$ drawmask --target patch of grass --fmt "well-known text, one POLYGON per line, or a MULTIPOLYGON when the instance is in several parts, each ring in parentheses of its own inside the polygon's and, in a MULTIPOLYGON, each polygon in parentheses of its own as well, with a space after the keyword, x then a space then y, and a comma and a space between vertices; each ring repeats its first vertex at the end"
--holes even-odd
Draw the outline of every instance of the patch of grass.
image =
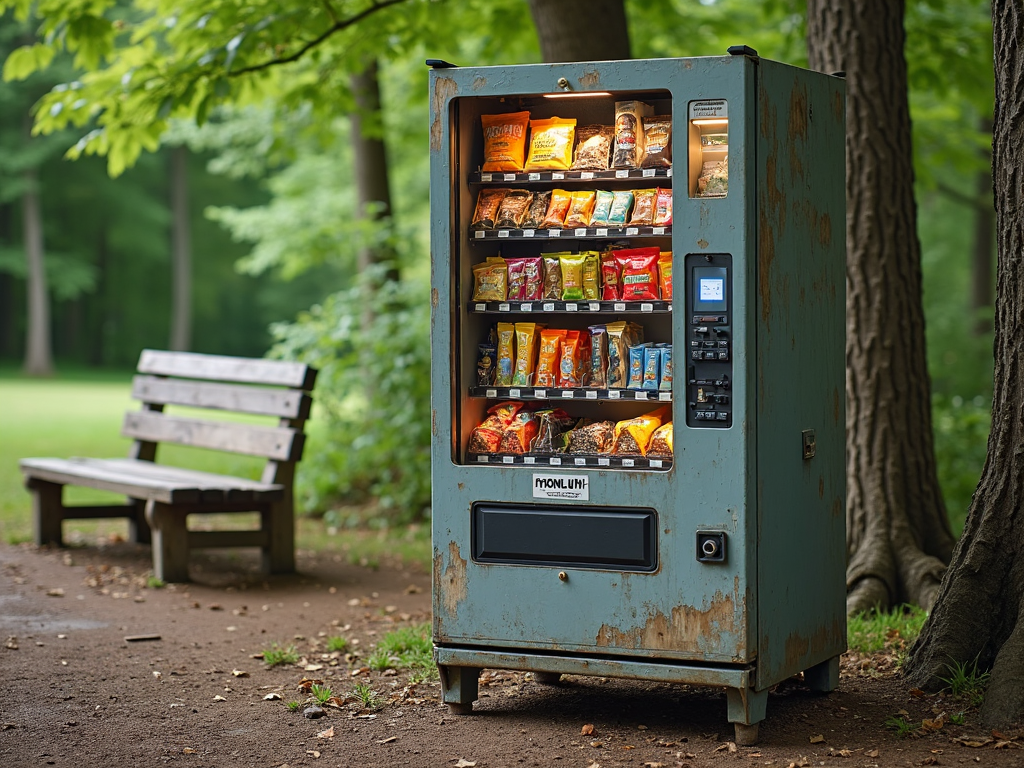
POLYGON ((262 651, 265 664, 269 667, 297 663, 299 660, 299 655, 295 646, 291 645, 283 647, 275 642, 270 647, 262 651))
POLYGON ((977 707, 981 705, 990 676, 989 672, 979 672, 978 667, 978 657, 970 662, 953 662, 946 666, 950 677, 940 677, 949 689, 952 696, 963 700, 973 707, 977 707))
POLYGON ((383 704, 381 697, 373 687, 367 683, 360 682, 355 685, 353 692, 359 699, 365 709, 379 709, 383 704))
POLYGON ((961 711, 949 716, 949 722, 954 725, 962 726, 966 724, 966 714, 961 711))
POLYGON ((287 709, 291 712, 297 712, 301 706, 301 703, 298 701, 292 700, 294 701, 289 701, 286 705, 287 709))
POLYGON ((431 566, 430 524, 415 524, 381 529, 359 528, 331 524, 332 517, 329 512, 323 519, 305 517, 298 519, 297 532, 298 547, 324 552, 337 552, 339 557, 352 564, 374 569, 384 566, 417 567, 428 574, 431 566))
POLYGON ((166 583, 161 579, 155 576, 151 575, 147 577, 146 584, 147 588, 154 589, 161 589, 165 587, 166 583))
POLYGON ((908 736, 918 729, 919 725, 906 720, 903 716, 895 716, 888 718, 885 722, 885 726, 893 730, 898 738, 904 738, 908 736))
POLYGON ((888 649, 898 652, 909 646, 918 636, 928 615, 926 611, 915 606, 904 605, 887 612, 872 611, 859 614, 848 618, 848 645, 850 650, 868 655, 888 649))
POLYGON ((400 659, 393 657, 387 652, 378 647, 366 660, 366 665, 372 670, 382 672, 389 668, 397 668, 400 663, 400 659))
MULTIPOLYGON (((429 622, 414 626, 400 628, 385 635, 380 641, 371 658, 380 655, 390 660, 389 666, 399 669, 418 669, 432 667, 432 645, 429 622)), ((369 660, 367 664, 373 667, 369 660)))
POLYGON ((329 686, 316 684, 314 683, 311 687, 310 692, 318 704, 323 705, 333 696, 332 690, 329 686))
POLYGON ((412 685, 428 682, 433 682, 439 680, 439 675, 436 665, 430 665, 432 666, 413 669, 409 677, 409 683, 412 685))
POLYGON ((329 652, 345 652, 348 647, 348 641, 345 637, 339 636, 332 636, 327 638, 326 645, 326 650, 329 652))

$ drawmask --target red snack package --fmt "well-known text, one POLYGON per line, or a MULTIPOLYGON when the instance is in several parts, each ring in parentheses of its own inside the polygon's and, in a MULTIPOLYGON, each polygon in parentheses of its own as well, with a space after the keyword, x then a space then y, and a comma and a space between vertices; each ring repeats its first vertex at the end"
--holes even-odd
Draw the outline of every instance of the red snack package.
POLYGON ((524 283, 524 294, 521 300, 528 301, 538 301, 543 298, 544 290, 544 265, 542 257, 528 257, 523 259, 524 283))
POLYGON ((522 407, 523 403, 512 401, 497 404, 488 410, 489 416, 473 430, 469 442, 468 449, 469 453, 498 453, 502 436, 508 425, 522 407))
POLYGON ((661 252, 658 262, 659 278, 662 299, 666 301, 671 301, 673 296, 672 267, 672 252, 661 252))
POLYGON ((672 222, 672 189, 658 188, 656 194, 654 215, 653 226, 671 226, 672 222))
POLYGON ((539 420, 536 414, 531 412, 519 411, 502 434, 499 453, 516 454, 523 454, 528 452, 533 441, 539 431, 539 420))
POLYGON ((659 299, 658 284, 658 271, 657 267, 660 251, 656 246, 646 248, 628 249, 615 252, 616 258, 622 266, 622 283, 621 296, 623 301, 653 301, 659 299))
POLYGON ((617 301, 621 299, 621 266, 615 257, 615 253, 610 251, 602 254, 600 264, 602 290, 601 299, 605 301, 617 301))
POLYGON ((524 300, 526 289, 526 280, 525 265, 526 259, 522 258, 506 259, 508 271, 508 282, 507 299, 510 301, 520 301, 524 300))

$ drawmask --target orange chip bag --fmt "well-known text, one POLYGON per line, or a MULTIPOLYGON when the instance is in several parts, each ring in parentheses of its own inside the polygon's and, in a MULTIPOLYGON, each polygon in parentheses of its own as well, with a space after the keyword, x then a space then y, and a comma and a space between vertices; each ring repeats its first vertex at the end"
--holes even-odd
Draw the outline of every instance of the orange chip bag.
POLYGON ((552 191, 548 208, 542 224, 543 228, 548 228, 559 229, 563 227, 565 219, 572 202, 572 193, 565 190, 556 189, 552 191))
POLYGON ((525 111, 513 113, 494 115, 481 115, 484 139, 484 163, 480 168, 484 171, 523 171, 526 135, 530 113, 525 111))
POLYGON ((563 225, 565 229, 585 228, 589 225, 596 203, 596 190, 581 190, 572 192, 572 200, 563 225))
POLYGON ((572 153, 575 135, 576 118, 553 118, 530 121, 531 137, 529 153, 525 167, 526 171, 553 170, 568 170, 572 162, 572 153))
POLYGON ((581 331, 572 330, 567 332, 566 336, 562 344, 558 374, 557 387, 564 388, 581 387, 585 385, 585 374, 588 370, 590 359, 590 335, 588 331, 581 331))
POLYGON ((611 452, 614 455, 621 455, 646 456, 652 435, 662 424, 665 419, 669 417, 671 410, 670 406, 665 406, 652 412, 636 418, 618 422, 614 429, 614 440, 611 452))
POLYGON ((662 299, 666 301, 671 301, 673 294, 672 271, 672 252, 661 252, 658 259, 658 263, 659 285, 662 299))
POLYGON ((566 336, 567 331, 563 329, 545 329, 540 332, 540 352, 536 372, 535 383, 536 387, 555 387, 556 383, 562 343, 566 336))

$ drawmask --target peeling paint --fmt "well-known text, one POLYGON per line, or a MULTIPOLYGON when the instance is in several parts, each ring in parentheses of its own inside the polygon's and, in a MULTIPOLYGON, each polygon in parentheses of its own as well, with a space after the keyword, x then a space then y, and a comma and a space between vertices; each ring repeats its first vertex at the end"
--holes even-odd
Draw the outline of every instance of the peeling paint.
POLYGON ((791 93, 789 111, 789 124, 788 133, 791 138, 799 137, 806 141, 808 133, 808 116, 809 110, 807 88, 797 84, 791 93))
POLYGON ((475 91, 477 91, 483 88, 487 85, 487 79, 482 76, 478 76, 474 78, 471 88, 475 91))
POLYGON ((432 306, 436 309, 439 305, 439 292, 437 288, 433 288, 431 295, 431 300, 432 306))
POLYGON ((697 245, 702 249, 706 249, 709 245, 708 241, 702 238, 701 238, 697 240, 697 245))
POLYGON ((458 86, 452 78, 444 77, 438 77, 435 82, 431 102, 431 110, 433 117, 430 128, 430 151, 440 151, 443 145, 442 138, 444 118, 447 111, 448 101, 458 93, 458 86))
POLYGON ((611 647, 627 649, 659 649, 700 653, 709 648, 724 648, 723 634, 735 633, 738 628, 735 599, 732 594, 724 595, 720 591, 715 593, 709 606, 700 608, 687 605, 676 606, 671 609, 671 616, 667 616, 660 610, 649 615, 644 623, 631 629, 624 630, 604 624, 599 630, 595 642, 598 647, 611 647))
POLYGON ((591 70, 584 73, 578 80, 579 85, 584 89, 590 90, 598 88, 601 82, 600 73, 596 70, 591 70))
POLYGON ((434 586, 435 592, 439 597, 440 608, 453 620, 457 619, 458 605, 467 599, 467 590, 466 571, 467 561, 461 557, 460 550, 457 542, 453 541, 449 543, 448 554, 448 565, 444 566, 444 555, 442 551, 436 549, 433 567, 434 586))
POLYGON ((432 434, 436 437, 438 433, 437 428, 437 414, 436 409, 432 409, 431 416, 431 430, 432 434))

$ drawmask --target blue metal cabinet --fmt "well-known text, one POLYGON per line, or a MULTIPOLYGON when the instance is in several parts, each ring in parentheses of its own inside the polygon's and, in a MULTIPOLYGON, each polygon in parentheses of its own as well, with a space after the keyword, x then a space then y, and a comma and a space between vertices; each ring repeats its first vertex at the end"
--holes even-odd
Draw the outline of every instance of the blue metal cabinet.
POLYGON ((533 670, 541 680, 568 674, 629 677, 725 687, 739 741, 753 743, 771 685, 802 671, 810 686, 829 691, 838 683, 838 656, 845 648, 845 489, 844 434, 845 242, 844 81, 746 55, 721 57, 441 69, 431 71, 431 164, 433 503, 433 638, 446 702, 457 712, 470 712, 481 667, 533 670), (674 365, 673 391, 498 387, 477 382, 477 351, 495 322, 531 322, 577 329, 621 320, 638 323, 649 340, 671 346, 674 365), (596 172, 483 172, 482 115, 528 110, 532 117, 576 117, 578 125, 614 123, 616 101, 648 103, 654 113, 672 116, 672 167, 596 172), (600 249, 612 242, 672 251, 675 290, 670 301, 625 303, 602 301, 473 301, 473 268, 489 257, 600 249), (668 405, 674 432, 674 456, 657 460, 600 455, 471 453, 470 434, 493 404, 510 399, 561 407, 574 417, 619 421, 668 405), (672 225, 602 229, 473 231, 469 228, 479 191, 496 185, 533 190, 672 188, 672 225))

